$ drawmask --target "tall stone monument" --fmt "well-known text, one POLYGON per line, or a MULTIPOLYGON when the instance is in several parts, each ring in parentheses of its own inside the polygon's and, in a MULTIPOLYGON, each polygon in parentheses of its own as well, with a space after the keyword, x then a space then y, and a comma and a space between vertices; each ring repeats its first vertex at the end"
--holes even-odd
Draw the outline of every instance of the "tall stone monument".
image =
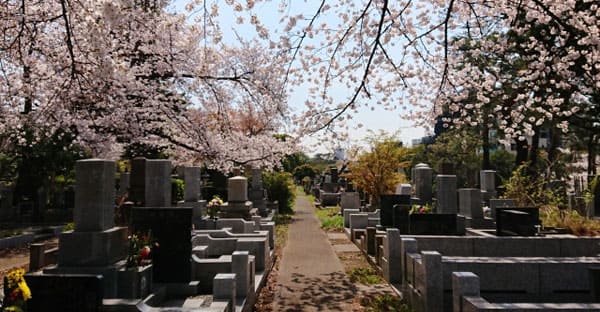
POLYGON ((153 207, 167 207, 171 206, 171 160, 153 160, 142 158, 135 158, 131 160, 130 194, 129 198, 136 206, 153 207))
POLYGON ((237 175, 228 179, 228 200, 221 208, 221 216, 225 218, 243 218, 250 221, 252 215, 256 213, 256 209, 252 209, 252 202, 248 201, 248 183, 247 178, 237 175))
POLYGON ((252 180, 250 191, 249 198, 252 203, 253 207, 257 208, 260 215, 266 217, 268 213, 266 203, 265 189, 263 188, 262 177, 262 171, 255 168, 251 170, 252 180))
POLYGON ((200 221, 204 213, 204 209, 206 205, 206 201, 201 199, 201 167, 184 167, 182 171, 183 171, 184 182, 185 186, 184 201, 184 206, 192 208, 192 217, 194 224, 200 221))
POLYGON ((413 183, 415 187, 415 196, 419 199, 421 204, 431 204, 432 200, 432 192, 433 178, 432 180, 433 173, 433 169, 426 164, 420 163, 415 166, 413 170, 413 183))
POLYGON ((117 272, 120 267, 118 262, 125 258, 127 245, 127 227, 114 227, 115 174, 116 170, 115 161, 97 159, 77 160, 76 167, 76 180, 74 218, 75 230, 59 234, 59 246, 57 266, 46 269, 43 273, 52 274, 90 274, 103 276, 104 292, 104 298, 114 298, 117 294, 117 272))
POLYGON ((436 197, 437 201, 437 213, 446 214, 458 213, 457 204, 457 179, 456 175, 437 175, 436 177, 437 193, 436 197))

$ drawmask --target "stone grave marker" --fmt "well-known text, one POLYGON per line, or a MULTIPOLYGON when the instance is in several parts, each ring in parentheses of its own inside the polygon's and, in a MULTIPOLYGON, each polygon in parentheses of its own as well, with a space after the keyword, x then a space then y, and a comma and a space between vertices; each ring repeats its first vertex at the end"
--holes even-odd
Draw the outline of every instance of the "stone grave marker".
POLYGON ((444 214, 455 214, 458 212, 457 205, 457 179, 456 175, 436 175, 437 193, 436 197, 437 201, 437 213, 444 214))
POLYGON ((469 218, 476 219, 483 219, 482 198, 480 189, 472 188, 463 188, 458 190, 459 204, 459 213, 469 218))
POLYGON ((130 193, 129 199, 137 206, 152 207, 166 207, 171 206, 171 160, 153 160, 142 158, 134 158, 131 162, 130 193))
POLYGON ((465 225, 463 216, 458 216, 455 214, 412 214, 410 217, 410 224, 409 233, 412 235, 465 235, 465 225))
POLYGON ((400 206, 394 207, 396 205, 401 205, 408 206, 408 209, 410 209, 410 195, 397 195, 381 195, 379 203, 380 207, 380 224, 385 227, 397 227, 401 226, 401 223, 405 223, 403 218, 405 214, 399 210, 402 210, 400 206))
POLYGON ((103 277, 99 275, 56 274, 49 275, 33 274, 24 275, 33 297, 27 302, 27 311, 32 312, 45 312, 50 311, 73 312, 102 312, 102 302, 104 297, 103 290, 103 277))
POLYGON ((510 208, 497 208, 496 231, 496 236, 532 236, 536 235, 537 231, 536 225, 540 225, 539 214, 539 209, 532 207, 514 207, 510 208))
POLYGON ((74 231, 61 233, 59 237, 59 248, 57 260, 58 265, 44 270, 44 274, 83 274, 102 275, 104 284, 104 297, 113 298, 116 294, 117 283, 116 278, 118 267, 117 263, 126 257, 127 227, 114 227, 115 173, 115 161, 96 159, 77 160, 76 167, 76 181, 74 219, 75 224, 74 231))
POLYGON ((139 207, 132 210, 132 229, 134 233, 146 233, 150 230, 154 239, 158 242, 160 246, 154 249, 152 257, 153 271, 153 282, 160 283, 190 283, 191 273, 191 239, 192 209, 183 207, 139 207))
POLYGON ((424 164, 419 164, 415 166, 413 173, 413 182, 415 189, 415 196, 420 199, 421 204, 432 204, 432 185, 433 181, 432 179, 433 171, 428 165, 424 164))

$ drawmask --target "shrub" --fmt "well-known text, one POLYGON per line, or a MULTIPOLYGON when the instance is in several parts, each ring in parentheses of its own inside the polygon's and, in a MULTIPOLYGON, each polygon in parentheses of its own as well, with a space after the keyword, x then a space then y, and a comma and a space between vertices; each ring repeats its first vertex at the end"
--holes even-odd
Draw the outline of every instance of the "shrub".
POLYGON ((171 179, 172 187, 172 202, 175 203, 179 201, 184 200, 185 189, 185 185, 183 180, 181 179, 173 178, 171 179))
POLYGON ((286 172, 271 172, 269 173, 263 173, 263 184, 271 201, 278 201, 279 205, 279 213, 292 213, 295 199, 295 186, 294 186, 291 174, 286 172))
POLYGON ((348 272, 349 276, 351 282, 356 283, 354 282, 359 282, 366 285, 383 283, 383 280, 372 267, 359 267, 353 269, 348 272))
POLYGON ((361 304, 365 307, 367 312, 385 312, 389 311, 402 312, 407 312, 414 311, 408 305, 404 303, 402 299, 396 296, 391 295, 387 294, 378 295, 371 297, 366 297, 361 300, 361 304))

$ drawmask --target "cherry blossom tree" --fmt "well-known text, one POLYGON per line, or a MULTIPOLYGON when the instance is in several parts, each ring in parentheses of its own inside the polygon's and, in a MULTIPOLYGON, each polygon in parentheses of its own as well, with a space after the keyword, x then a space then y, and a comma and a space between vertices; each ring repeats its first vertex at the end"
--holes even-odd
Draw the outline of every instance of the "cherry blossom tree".
MULTIPOLYGON (((348 0, 326 1, 302 2, 279 1, 286 33, 279 38, 268 37, 272 44, 287 51, 291 59, 286 76, 293 85, 310 84, 311 90, 305 113, 299 118, 304 130, 314 131, 342 127, 361 107, 379 105, 425 124, 431 122, 445 110, 457 117, 454 124, 460 126, 474 126, 494 120, 507 142, 514 139, 521 141, 538 133, 541 127, 556 128, 560 131, 568 131, 570 117, 585 106, 593 106, 592 96, 598 89, 600 82, 599 20, 597 0, 498 0, 442 0, 430 1, 348 0), (467 40, 476 42, 471 56, 496 54, 506 61, 488 64, 485 70, 474 64, 469 64, 460 50, 467 40), (500 65, 513 67, 507 74, 500 65), (463 101, 473 96, 475 101, 463 101), (465 111, 478 111, 474 115, 465 111), (301 10, 307 6, 311 11, 301 10)), ((229 0, 229 4, 238 12, 240 20, 250 20, 262 32, 259 6, 272 2, 258 0, 245 2, 229 0)))
POLYGON ((281 77, 285 69, 277 55, 255 41, 240 39, 241 44, 235 47, 219 43, 220 34, 208 25, 189 23, 186 15, 167 12, 168 1, 99 1, 77 0, 44 1, 24 0, 20 1, 1 1, 0 6, 0 92, 0 133, 10 138, 15 144, 30 146, 59 131, 67 131, 75 138, 71 143, 87 147, 93 156, 118 157, 124 144, 139 143, 167 147, 169 153, 182 163, 200 162, 226 171, 236 164, 271 166, 294 148, 292 140, 280 142, 272 136, 281 130, 287 111, 286 94, 281 77))

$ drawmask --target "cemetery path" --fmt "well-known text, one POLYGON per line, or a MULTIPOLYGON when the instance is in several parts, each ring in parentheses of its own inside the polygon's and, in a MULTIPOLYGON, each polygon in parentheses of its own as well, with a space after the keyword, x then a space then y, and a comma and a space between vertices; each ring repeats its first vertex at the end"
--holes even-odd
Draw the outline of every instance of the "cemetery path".
POLYGON ((289 226, 287 243, 283 250, 274 296, 273 311, 352 311, 353 302, 357 291, 356 287, 347 277, 341 263, 329 242, 327 234, 320 229, 320 224, 313 209, 312 205, 303 194, 298 194, 296 199, 294 221, 289 226))

